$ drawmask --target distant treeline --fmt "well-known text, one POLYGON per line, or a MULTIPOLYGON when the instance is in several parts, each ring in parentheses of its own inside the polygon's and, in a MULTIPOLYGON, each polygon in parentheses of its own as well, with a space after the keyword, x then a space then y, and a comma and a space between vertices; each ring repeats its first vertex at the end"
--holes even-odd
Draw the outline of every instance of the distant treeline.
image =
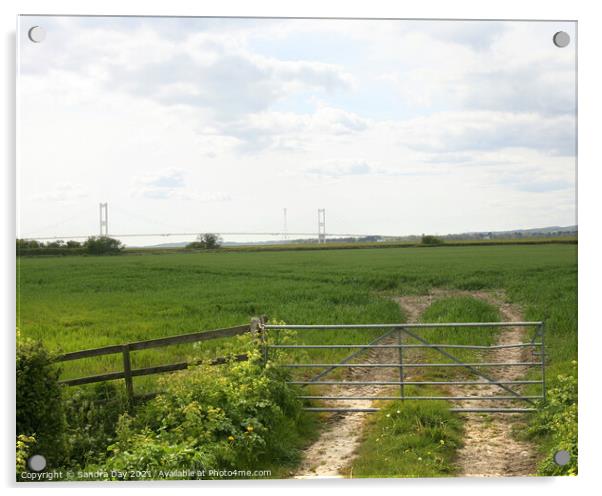
POLYGON ((125 247, 119 240, 105 236, 91 236, 85 242, 80 242, 72 240, 66 241, 61 240, 46 242, 46 243, 35 240, 19 239, 16 240, 16 250, 17 256, 55 256, 78 255, 94 255, 117 254, 122 253, 125 247))
POLYGON ((566 237, 552 237, 538 238, 534 237, 486 240, 477 240, 449 241, 432 236, 425 236, 426 239, 420 239, 416 242, 391 242, 387 241, 372 243, 363 242, 351 243, 330 242, 324 244, 310 243, 270 245, 252 245, 229 247, 223 249, 227 252, 276 251, 300 251, 344 249, 397 248, 421 248, 444 247, 485 246, 510 245, 564 244, 578 244, 577 237, 568 236, 566 237))

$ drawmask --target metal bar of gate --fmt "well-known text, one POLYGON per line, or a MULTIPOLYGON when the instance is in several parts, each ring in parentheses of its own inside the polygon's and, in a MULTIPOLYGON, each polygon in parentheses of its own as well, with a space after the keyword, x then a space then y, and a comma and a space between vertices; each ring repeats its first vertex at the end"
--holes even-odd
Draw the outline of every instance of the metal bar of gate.
POLYGON ((399 375, 401 384, 400 387, 400 391, 401 401, 404 401, 404 379, 403 356, 403 348, 401 347, 402 341, 402 333, 401 329, 398 329, 397 333, 398 345, 400 345, 398 349, 399 369, 399 375))
MULTIPOLYGON (((313 385, 344 385, 351 386, 374 385, 401 385, 401 381, 290 381, 289 384, 304 385, 312 384, 313 385)), ((483 381, 404 381, 404 385, 478 385, 485 386, 491 384, 491 382, 483 381)), ((515 385, 538 384, 542 384, 542 380, 517 380, 515 381, 496 381, 492 383, 496 385, 509 384, 515 385)), ((513 391, 509 391, 516 397, 521 397, 523 396, 513 391)))
POLYGON ((296 397, 300 399, 317 400, 339 400, 343 401, 358 400, 435 400, 471 400, 478 401, 485 400, 498 401, 505 400, 520 401, 528 399, 538 400, 539 399, 543 399, 543 396, 521 396, 520 398, 513 396, 429 396, 404 396, 403 398, 399 396, 324 396, 303 395, 296 397))
MULTIPOLYGON (((521 396, 519 393, 508 387, 504 385, 507 382, 497 382, 493 379, 478 370, 470 365, 464 365, 469 370, 485 379, 491 383, 497 385, 511 394, 517 396, 521 396)), ((447 357, 458 363, 463 363, 460 359, 440 348, 433 348, 442 354, 447 357)), ((408 335, 421 342, 427 344, 431 344, 419 336, 405 329, 404 330, 408 335)), ((532 400, 527 400, 531 403, 535 403, 532 400)))
POLYGON ((442 344, 396 344, 378 345, 362 344, 364 345, 348 344, 320 345, 268 345, 268 348, 278 349, 342 349, 347 348, 351 349, 358 348, 405 348, 409 349, 414 348, 448 348, 484 350, 530 347, 541 347, 542 342, 534 342, 532 343, 518 343, 502 345, 464 345, 442 344))
MULTIPOLYGON (((449 411, 459 413, 529 413, 536 412, 537 408, 450 408, 449 411)), ((351 413, 358 413, 362 412, 371 413, 380 411, 380 408, 347 408, 325 407, 308 407, 303 410, 316 412, 351 413)))
POLYGON ((403 328, 428 328, 451 327, 506 327, 510 326, 517 327, 522 327, 537 326, 543 323, 540 321, 520 321, 518 322, 495 322, 453 323, 417 323, 377 324, 326 324, 304 325, 277 325, 273 324, 265 325, 266 329, 305 329, 309 330, 330 329, 363 329, 386 328, 392 329, 403 328))
POLYGON ((541 336, 541 364, 542 386, 542 390, 543 402, 545 403, 547 398, 546 397, 546 388, 545 365, 546 361, 545 348, 545 327, 543 322, 538 325, 541 336))
POLYGON ((320 373, 315 376, 305 385, 310 384, 318 380, 337 368, 340 365, 344 365, 351 360, 357 356, 363 353, 373 345, 391 335, 394 331, 394 329, 378 337, 369 343, 365 348, 351 354, 346 357, 338 364, 327 365, 328 369, 320 373))
MULTIPOLYGON (((328 368, 308 381, 290 381, 290 383, 304 386, 309 385, 330 385, 353 386, 376 385, 390 386, 398 385, 400 389, 400 396, 321 396, 313 395, 299 396, 300 399, 331 400, 337 401, 360 400, 402 400, 406 399, 419 400, 487 400, 526 401, 530 403, 546 398, 544 323, 539 321, 535 322, 458 323, 407 324, 379 324, 303 325, 265 325, 263 329, 297 329, 301 330, 340 329, 368 329, 383 328, 391 330, 365 345, 270 345, 265 342, 265 348, 313 349, 346 348, 359 350, 335 364, 281 364, 285 367, 298 368, 328 368), (504 327, 535 326, 537 330, 530 343, 513 343, 498 345, 460 345, 432 344, 409 330, 415 328, 468 327, 504 327), (466 363, 443 349, 471 349, 484 350, 527 347, 540 348, 542 360, 538 362, 494 362, 466 363), (482 386, 490 384, 498 386, 513 396, 496 395, 492 396, 406 396, 404 390, 405 384, 420 386, 454 385, 463 386, 473 385, 482 386), (485 380, 471 381, 404 381, 404 367, 465 367, 485 380), (320 381, 318 380, 339 367, 359 368, 365 367, 398 368, 400 373, 399 381, 320 381), (498 381, 481 372, 475 367, 493 367, 529 366, 542 365, 542 380, 520 380, 498 381), (399 360, 397 364, 350 363, 348 362, 370 348, 397 348, 399 352, 399 360), (403 348, 432 348, 453 361, 452 363, 403 363, 403 348), (542 396, 525 396, 505 385, 542 384, 542 396), (376 344, 397 331, 397 344, 376 344), (420 344, 403 344, 403 332, 420 342, 420 344)), ((532 408, 450 408, 450 411, 465 413, 475 412, 488 413, 502 412, 511 413, 519 413, 536 411, 532 408)), ((341 412, 377 412, 380 408, 355 408, 309 407, 308 411, 341 412)))
POLYGON ((385 364, 377 363, 319 363, 297 364, 280 364, 279 366, 287 368, 318 368, 327 367, 338 368, 342 367, 357 368, 399 368, 401 364, 402 366, 411 368, 434 367, 465 367, 470 366, 479 367, 488 367, 535 366, 540 366, 542 362, 487 362, 477 363, 479 362, 469 363, 465 362, 459 363, 397 363, 389 363, 385 364))

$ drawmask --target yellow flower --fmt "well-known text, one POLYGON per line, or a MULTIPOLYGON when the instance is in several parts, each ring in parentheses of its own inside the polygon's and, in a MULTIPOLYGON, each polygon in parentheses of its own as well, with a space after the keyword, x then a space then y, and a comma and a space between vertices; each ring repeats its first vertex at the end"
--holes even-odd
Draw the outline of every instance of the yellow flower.
POLYGON ((234 437, 230 435, 228 438, 228 440, 232 442, 233 441, 236 439, 234 437))
POLYGON ((248 432, 252 432, 254 429, 252 425, 248 425, 250 426, 247 426, 247 430, 248 432))

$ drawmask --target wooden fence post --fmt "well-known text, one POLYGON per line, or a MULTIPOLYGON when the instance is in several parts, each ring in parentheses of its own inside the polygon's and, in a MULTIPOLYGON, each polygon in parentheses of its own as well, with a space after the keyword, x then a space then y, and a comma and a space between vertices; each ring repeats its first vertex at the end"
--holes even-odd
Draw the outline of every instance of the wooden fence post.
POLYGON ((122 347, 124 374, 124 376, 128 404, 131 409, 134 405, 134 395, 132 375, 131 369, 130 348, 129 344, 127 344, 122 347))
POLYGON ((251 333, 255 336, 259 338, 260 342, 260 347, 262 355, 263 364, 266 365, 268 358, 268 352, 265 333, 265 329, 263 328, 264 320, 264 316, 257 318, 256 317, 251 320, 250 329, 251 333))
POLYGON ((260 330, 261 321, 260 318, 255 317, 251 319, 250 326, 250 330, 252 334, 253 335, 257 335, 260 330))

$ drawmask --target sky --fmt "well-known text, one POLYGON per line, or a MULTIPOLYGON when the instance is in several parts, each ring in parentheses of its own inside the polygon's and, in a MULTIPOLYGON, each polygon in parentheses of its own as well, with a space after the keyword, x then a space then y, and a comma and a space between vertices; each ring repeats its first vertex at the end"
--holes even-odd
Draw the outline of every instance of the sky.
MULTIPOLYGON (((576 60, 574 22, 159 18, 113 17, 20 17, 18 34, 17 175, 17 237, 88 235, 99 233, 99 202, 109 203, 109 233, 240 232, 281 232, 286 207, 288 232, 317 232, 317 209, 326 208, 326 232, 393 235, 502 230, 576 224, 576 60), (572 37, 568 48, 556 48, 551 37, 561 29, 572 37), (29 28, 43 26, 47 36, 40 44, 29 41, 29 28)), ((185 237, 123 239, 129 245, 182 241, 185 237)), ((237 241, 267 237, 225 237, 237 241)))

